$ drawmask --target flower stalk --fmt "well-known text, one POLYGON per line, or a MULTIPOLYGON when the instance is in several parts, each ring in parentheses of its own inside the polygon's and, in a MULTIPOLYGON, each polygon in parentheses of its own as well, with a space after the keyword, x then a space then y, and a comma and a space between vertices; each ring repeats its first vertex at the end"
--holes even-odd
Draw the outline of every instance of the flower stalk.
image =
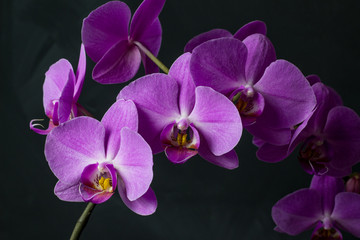
POLYGON ((158 59, 144 46, 139 42, 135 41, 133 43, 145 54, 165 73, 168 74, 169 70, 162 62, 158 59))
POLYGON ((88 221, 92 212, 96 205, 95 203, 89 202, 84 211, 76 223, 76 224, 72 233, 70 240, 75 240, 79 239, 80 236, 88 221))

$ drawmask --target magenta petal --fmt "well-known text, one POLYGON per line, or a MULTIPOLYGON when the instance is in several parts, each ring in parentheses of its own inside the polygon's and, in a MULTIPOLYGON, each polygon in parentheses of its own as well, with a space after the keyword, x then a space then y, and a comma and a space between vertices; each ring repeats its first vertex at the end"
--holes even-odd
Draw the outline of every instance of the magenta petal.
POLYGON ((322 219, 322 211, 321 198, 317 191, 309 189, 301 189, 284 197, 275 204, 272 209, 272 217, 277 226, 284 232, 290 235, 296 235, 315 226, 318 221, 322 219))
POLYGON ((243 40, 247 37, 253 34, 257 33, 261 34, 266 35, 267 30, 266 25, 264 22, 257 20, 250 22, 245 25, 238 30, 234 35, 234 38, 236 38, 242 41, 243 40))
POLYGON ((202 144, 199 149, 199 155, 206 160, 211 163, 218 166, 231 170, 236 168, 239 166, 239 162, 237 154, 234 150, 229 151, 229 152, 219 156, 216 156, 210 152, 210 151, 207 146, 202 146, 205 144, 202 144))
POLYGON ((30 129, 35 132, 42 135, 47 135, 55 126, 50 118, 49 123, 47 130, 42 124, 38 123, 33 123, 36 121, 43 121, 43 119, 33 119, 32 121, 31 119, 29 126, 30 124, 30 129), (35 128, 38 126, 39 126, 45 129, 35 128))
POLYGON ((345 230, 357 237, 360 238, 360 227, 359 229, 360 223, 360 194, 347 192, 343 192, 336 195, 335 200, 335 204, 334 209, 332 213, 331 218, 335 220, 337 224, 340 228, 345 230))
POLYGON ((278 60, 270 64, 262 77, 253 87, 265 98, 265 107, 263 113, 257 120, 257 124, 263 125, 274 128, 291 128, 305 120, 312 112, 316 104, 316 99, 312 89, 309 83, 297 67, 290 63, 284 60, 278 60))
POLYGON ((81 44, 80 54, 79 56, 78 67, 76 73, 76 80, 74 92, 74 102, 78 102, 77 101, 81 92, 85 77, 86 67, 86 57, 85 48, 83 44, 81 44))
POLYGON ((151 150, 149 146, 141 136, 137 133, 125 127, 121 131, 121 143, 119 151, 117 155, 113 161, 114 165, 123 181, 125 185, 127 194, 127 198, 132 201, 137 199, 145 193, 149 187, 153 177, 153 173, 152 169, 153 163, 153 158, 151 150))
POLYGON ((248 55, 246 63, 245 71, 247 82, 254 84, 260 79, 263 74, 265 70, 270 64, 272 62, 276 60, 276 55, 275 50, 272 44, 268 38, 264 35, 260 34, 253 34, 243 40, 243 42, 246 46, 248 51, 248 55))
POLYGON ((123 127, 126 127, 136 132, 138 128, 138 116, 136 107, 134 103, 130 100, 127 101, 122 99, 119 99, 109 108, 102 118, 101 122, 105 128, 106 135, 105 140, 106 138, 106 155, 107 159, 113 159, 116 155, 120 147, 120 132, 123 127))
POLYGON ((82 197, 82 199, 86 202, 91 202, 95 204, 100 204, 108 200, 114 193, 115 192, 110 192, 97 190, 80 183, 80 193, 82 197))
POLYGON ((242 134, 242 123, 238 111, 232 102, 223 95, 208 87, 200 86, 195 89, 195 106, 189 117, 190 122, 192 122, 202 137, 202 141, 206 141, 209 148, 212 153, 217 156, 223 155, 233 149, 237 144, 242 134))
POLYGON ((170 77, 164 74, 151 74, 138 79, 122 89, 116 99, 131 99, 135 104, 138 110, 139 118, 139 132, 146 140, 150 145, 154 153, 163 151, 160 141, 160 135, 164 127, 180 116, 178 104, 178 83, 170 77))
POLYGON ((105 160, 105 153, 104 144, 105 130, 101 123, 96 120, 89 117, 78 117, 63 124, 53 129, 47 136, 45 146, 45 155, 51 169, 57 178, 63 183, 71 185, 79 182, 82 171, 87 165, 105 160))
POLYGON ((65 59, 61 59, 49 67, 49 69, 45 75, 45 80, 43 86, 43 92, 44 94, 43 99, 43 103, 46 115, 51 118, 54 111, 54 101, 59 100, 63 90, 68 80, 70 74, 73 70, 71 64, 65 59))
POLYGON ((194 156, 198 153, 197 150, 195 150, 184 148, 180 148, 172 146, 167 146, 165 149, 165 153, 168 159, 172 162, 176 164, 179 164, 184 163, 189 159, 194 156))
POLYGON ((332 167, 340 169, 353 166, 355 164, 360 161, 360 118, 355 111, 349 108, 342 106, 338 106, 331 109, 328 115, 327 121, 323 131, 326 136, 326 139, 333 153, 332 160, 330 163, 332 167))
POLYGON ((288 152, 288 145, 286 145, 278 146, 267 143, 263 143, 265 144, 261 145, 256 153, 257 158, 263 161, 267 162, 274 163, 284 160, 291 152, 288 152))
POLYGON ((114 45, 121 40, 128 40, 128 30, 129 22, 131 14, 130 10, 126 4, 122 2, 118 1, 113 1, 105 4, 99 7, 90 13, 88 17, 84 19, 81 33, 82 37, 82 41, 85 47, 87 55, 95 62, 98 62, 109 49, 114 45))
POLYGON ((83 200, 79 191, 79 183, 72 185, 65 184, 60 181, 58 181, 55 187, 54 192, 57 197, 61 200, 71 202, 82 202, 83 200))
POLYGON ((333 210, 335 197, 338 193, 344 191, 344 181, 340 178, 336 178, 328 176, 318 176, 314 175, 311 182, 310 189, 316 190, 320 195, 322 199, 322 208, 324 212, 325 215, 330 215, 333 210))
POLYGON ((98 62, 94 67, 92 76, 94 80, 102 84, 110 84, 121 83, 129 80, 134 77, 139 68, 141 59, 141 55, 138 49, 135 45, 131 45, 127 40, 122 40, 112 46, 98 62))
POLYGON ((71 70, 69 73, 68 80, 65 85, 59 99, 58 116, 60 124, 61 123, 63 123, 69 120, 73 103, 74 88, 75 82, 75 78, 74 74, 71 70))
POLYGON ((194 48, 198 46, 203 43, 213 39, 216 39, 224 37, 232 37, 232 34, 226 30, 222 29, 214 29, 207 32, 202 33, 198 35, 193 38, 185 45, 184 52, 192 52, 194 48))
POLYGON ((153 23, 157 18, 161 11, 165 3, 165 0, 144 0, 138 8, 134 14, 132 20, 130 27, 130 36, 132 40, 139 41, 139 39, 143 37, 144 36, 142 36, 153 23))
POLYGON ((180 88, 179 98, 179 102, 180 112, 182 116, 188 116, 192 110, 194 106, 195 100, 195 85, 192 78, 190 71, 190 65, 191 53, 185 53, 180 56, 173 64, 170 68, 168 75, 172 77, 172 78, 176 80, 180 88))
POLYGON ((321 80, 319 76, 314 74, 310 75, 306 76, 306 77, 309 82, 311 86, 315 84, 316 83, 321 82, 321 80))
POLYGON ((277 129, 275 128, 271 128, 267 126, 261 125, 259 125, 255 123, 255 124, 250 125, 245 127, 254 137, 262 139, 263 142, 267 142, 267 143, 279 146, 284 145, 288 145, 291 139, 291 132, 290 128, 281 128, 277 129))
POLYGON ((153 214, 156 210, 157 206, 157 200, 154 192, 149 186, 149 188, 144 195, 133 201, 131 201, 127 198, 127 194, 125 186, 123 181, 119 178, 118 181, 118 189, 120 196, 124 203, 129 209, 138 214, 141 215, 145 216, 153 214))
POLYGON ((239 40, 231 38, 223 38, 219 39, 211 40, 202 44, 194 50, 192 56, 190 64, 190 69, 196 86, 208 86, 221 93, 228 96, 236 89, 237 89, 241 86, 246 84, 245 75, 245 67, 247 56, 247 50, 245 45, 239 40))

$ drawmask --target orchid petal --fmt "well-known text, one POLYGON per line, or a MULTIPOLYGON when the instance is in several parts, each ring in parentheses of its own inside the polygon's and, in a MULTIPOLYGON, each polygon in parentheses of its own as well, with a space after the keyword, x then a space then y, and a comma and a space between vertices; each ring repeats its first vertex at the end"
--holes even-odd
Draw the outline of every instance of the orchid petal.
POLYGON ((180 116, 178 104, 178 83, 170 77, 164 74, 158 74, 151 74, 138 79, 122 89, 116 99, 131 99, 135 104, 138 110, 139 118, 139 132, 150 145, 154 153, 163 151, 160 141, 160 135, 164 127, 180 116))
POLYGON ((280 230, 290 235, 296 235, 315 226, 318 221, 322 219, 322 213, 321 198, 317 191, 309 189, 301 189, 284 197, 275 204, 272 209, 272 216, 274 221, 280 230))
POLYGON ((131 201, 127 198, 127 194, 124 182, 119 177, 118 182, 118 188, 119 194, 124 203, 129 209, 138 214, 141 215, 145 216, 153 214, 156 210, 157 206, 157 202, 155 194, 151 188, 149 186, 149 188, 144 195, 133 201, 131 201))
POLYGON ((240 139, 242 132, 242 123, 238 111, 232 102, 223 95, 208 87, 200 86, 195 89, 195 106, 189 117, 189 119, 194 125, 208 145, 210 150, 214 155, 219 156, 228 152, 234 148, 240 139))
POLYGON ((219 39, 211 40, 204 43, 197 47, 193 52, 190 64, 190 70, 196 86, 208 86, 221 93, 227 96, 233 91, 241 86, 246 84, 245 73, 245 67, 247 56, 247 50, 245 45, 239 40, 231 38, 221 38, 219 39))
POLYGON ((42 126, 40 127, 45 128, 42 124, 38 123, 33 123, 36 121, 41 121, 44 119, 33 119, 32 121, 31 119, 29 126, 30 124, 30 129, 35 132, 42 135, 46 135, 55 127, 56 127, 53 123, 53 121, 51 120, 49 120, 49 124, 47 129, 40 129, 35 127, 38 126, 42 126))
POLYGON ((109 108, 102 118, 101 122, 105 128, 106 154, 106 159, 113 159, 116 155, 120 147, 120 133, 122 128, 126 127, 136 132, 138 128, 138 116, 136 107, 134 103, 130 100, 126 101, 122 99, 119 99, 109 108))
POLYGON ((94 67, 92 76, 94 80, 102 84, 108 84, 121 83, 129 80, 134 77, 137 72, 139 68, 141 59, 141 55, 137 47, 133 45, 129 44, 127 39, 118 42, 111 47, 103 56, 94 67))
POLYGON ((72 185, 65 184, 60 181, 58 181, 55 187, 54 192, 57 197, 61 200, 71 202, 83 202, 83 200, 80 194, 79 189, 79 183, 74 183, 76 184, 72 185))
POLYGON ((139 41, 143 36, 143 35, 158 17, 165 3, 165 0, 144 0, 140 6, 138 8, 134 14, 132 20, 130 27, 130 36, 132 40, 139 41))
POLYGON ((199 149, 199 155, 206 160, 211 163, 218 166, 231 170, 236 168, 239 166, 239 162, 237 154, 235 150, 232 150, 222 155, 218 156, 213 155, 211 152, 207 147, 202 144, 199 149))
POLYGON ((359 229, 360 223, 360 194, 349 192, 343 192, 336 195, 335 200, 335 204, 334 209, 330 218, 334 219, 339 227, 349 232, 360 239, 360 227, 359 229))
POLYGON ((76 73, 76 80, 74 92, 74 102, 78 102, 77 101, 81 92, 85 77, 86 67, 86 57, 85 48, 83 44, 81 44, 80 54, 79 56, 78 67, 76 73))
POLYGON ((278 146, 267 143, 263 143, 259 148, 256 153, 257 158, 263 161, 267 162, 274 163, 284 160, 291 152, 288 152, 288 145, 286 145, 278 146))
POLYGON ((69 73, 68 79, 62 91, 61 95, 59 99, 58 113, 59 123, 63 123, 69 120, 73 103, 74 88, 75 82, 75 78, 74 74, 71 70, 69 73))
POLYGON ((94 189, 86 185, 80 183, 79 191, 84 202, 91 202, 95 204, 100 204, 108 200, 114 193, 114 192, 101 191, 96 189, 94 189))
POLYGON ((88 17, 84 19, 82 29, 82 41, 85 47, 87 55, 95 62, 99 61, 113 45, 122 40, 128 40, 128 28, 131 15, 130 9, 128 7, 125 3, 118 1, 113 1, 105 4, 99 7, 90 13, 88 17))
POLYGON ((197 150, 194 150, 186 148, 180 148, 172 146, 167 146, 165 149, 165 153, 167 157, 172 163, 179 164, 184 163, 189 159, 194 156, 198 154, 197 150))
POLYGON ((257 120, 256 124, 263 125, 274 128, 290 128, 305 120, 312 112, 316 103, 316 99, 312 89, 309 83, 296 66, 284 60, 278 60, 270 64, 261 79, 254 85, 254 89, 261 93, 265 100, 265 107, 262 115, 257 120))
POLYGON ((104 144, 105 130, 101 123, 96 120, 89 117, 78 117, 63 124, 53 129, 47 136, 45 146, 45 155, 51 170, 59 180, 65 184, 72 185, 79 182, 82 171, 87 165, 105 160, 105 153, 104 144))
POLYGON ((229 31, 222 29, 214 29, 200 34, 191 39, 185 46, 184 51, 185 52, 190 52, 190 54, 193 50, 195 48, 203 43, 213 39, 216 39, 226 37, 232 37, 232 35, 229 31))
POLYGON ((321 82, 321 80, 319 76, 314 74, 306 76, 306 78, 309 82, 309 83, 311 86, 315 84, 316 83, 321 82))
POLYGON ((275 50, 272 44, 268 38, 264 35, 260 34, 253 34, 243 40, 243 42, 246 46, 248 51, 248 55, 245 68, 245 72, 247 81, 249 83, 255 84, 259 80, 263 74, 265 70, 270 64, 276 60, 276 55, 275 50))
POLYGON ((242 41, 247 37, 253 34, 259 33, 260 34, 266 35, 267 30, 266 25, 264 22, 257 20, 250 22, 245 25, 238 30, 234 35, 234 38, 236 38, 242 41))
POLYGON ((190 65, 191 53, 185 53, 178 58, 173 64, 170 68, 168 75, 177 81, 180 89, 179 98, 179 102, 180 112, 182 116, 188 116, 193 108, 195 101, 195 85, 192 78, 190 71, 190 65))
POLYGON ((146 192, 149 187, 153 177, 153 173, 152 169, 153 163, 151 150, 149 146, 141 136, 137 133, 125 127, 121 129, 121 143, 119 151, 114 160, 114 166, 117 170, 125 185, 127 194, 127 198, 131 201, 135 200, 141 196, 146 192))
POLYGON ((266 142, 270 144, 279 146, 284 145, 288 145, 290 141, 291 137, 291 132, 290 128, 281 128, 277 129, 262 125, 258 125, 255 121, 255 124, 245 126, 246 130, 248 130, 254 137, 262 139, 263 142, 266 142))

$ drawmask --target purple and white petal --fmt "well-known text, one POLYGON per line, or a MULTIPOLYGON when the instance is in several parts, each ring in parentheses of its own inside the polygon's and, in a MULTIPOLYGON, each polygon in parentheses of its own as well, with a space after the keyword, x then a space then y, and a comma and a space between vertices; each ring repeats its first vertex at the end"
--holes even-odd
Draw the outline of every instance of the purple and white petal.
POLYGON ((231 151, 239 141, 242 134, 242 123, 238 111, 232 102, 223 95, 208 87, 200 86, 195 89, 195 106, 188 119, 192 122, 201 135, 201 142, 206 141, 210 150, 214 155, 219 156, 231 151))
POLYGON ((140 65, 141 59, 141 55, 138 48, 136 46, 129 44, 127 39, 118 42, 111 47, 103 56, 97 63, 94 68, 92 75, 94 80, 102 84, 110 84, 121 83, 129 80, 134 77, 138 70, 140 65))
POLYGON ((105 159, 105 153, 104 144, 105 130, 101 123, 96 120, 89 117, 78 117, 63 124, 53 129, 47 136, 45 146, 45 155, 51 170, 59 180, 65 184, 71 185, 79 182, 82 171, 87 165, 106 160, 105 159))
POLYGON ((84 19, 81 33, 82 37, 82 41, 85 47, 87 55, 95 62, 98 62, 106 53, 110 48, 117 43, 122 40, 128 40, 128 28, 131 15, 130 9, 128 7, 125 3, 118 1, 111 1, 99 7, 90 13, 88 17, 84 19))
POLYGON ((236 38, 242 41, 247 37, 253 34, 257 34, 255 33, 266 35, 267 31, 266 25, 264 22, 257 20, 250 22, 245 25, 238 30, 234 35, 234 38, 236 38))
POLYGON ((76 79, 74 93, 74 102, 78 102, 77 101, 81 92, 85 77, 86 67, 86 56, 84 44, 81 44, 81 46, 79 58, 78 65, 76 73, 76 79))
POLYGON ((83 200, 83 199, 80 194, 79 189, 79 183, 78 183, 71 185, 65 184, 60 181, 58 181, 54 189, 54 192, 57 197, 61 200, 71 202, 82 202, 83 200))
POLYGON ((191 39, 185 46, 184 51, 185 52, 190 52, 190 54, 193 50, 195 48, 203 43, 213 39, 216 39, 225 37, 229 37, 229 38, 233 36, 230 32, 224 29, 214 29, 200 34, 191 39))
POLYGON ((208 41, 202 44, 193 51, 190 65, 190 69, 196 86, 208 86, 221 93, 227 96, 229 96, 233 91, 246 84, 245 73, 245 67, 247 56, 247 48, 241 41, 231 38, 222 38, 208 41))

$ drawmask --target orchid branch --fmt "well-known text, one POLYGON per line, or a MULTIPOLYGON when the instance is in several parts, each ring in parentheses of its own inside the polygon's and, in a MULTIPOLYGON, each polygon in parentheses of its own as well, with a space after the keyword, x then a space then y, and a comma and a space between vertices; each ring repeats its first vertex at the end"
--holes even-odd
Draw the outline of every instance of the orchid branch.
POLYGON ((92 212, 96 205, 95 203, 89 202, 84 211, 76 223, 76 224, 72 233, 70 240, 75 240, 79 239, 80 236, 89 219, 92 212))
POLYGON ((144 53, 165 73, 168 74, 169 70, 162 62, 158 59, 144 46, 139 42, 135 41, 134 40, 134 44, 144 53))

